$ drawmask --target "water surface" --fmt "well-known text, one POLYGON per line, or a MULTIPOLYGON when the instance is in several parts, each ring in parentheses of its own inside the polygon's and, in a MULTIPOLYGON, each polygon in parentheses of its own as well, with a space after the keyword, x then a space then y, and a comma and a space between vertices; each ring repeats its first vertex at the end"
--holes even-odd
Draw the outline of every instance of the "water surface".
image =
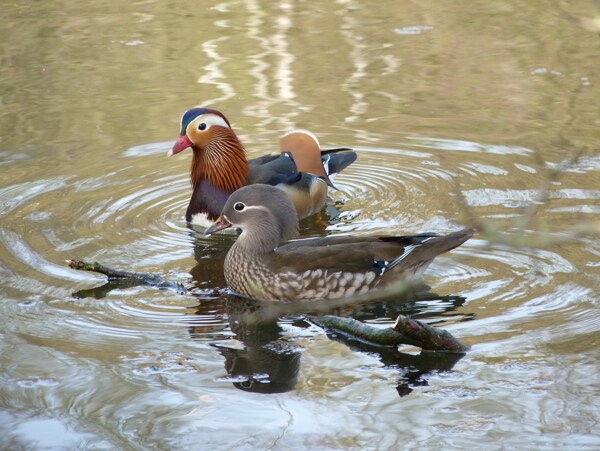
POLYGON ((600 13, 593 2, 532 3, 475 1, 466 5, 434 2, 342 2, 242 1, 202 4, 143 2, 124 4, 103 0, 90 6, 72 2, 24 2, 5 6, 0 49, 0 436, 5 449, 395 449, 486 448, 590 449, 600 447, 598 399, 600 244, 597 235, 582 233, 600 224, 599 39, 594 20, 600 13), (179 116, 195 104, 218 109, 228 116, 252 157, 272 151, 280 134, 295 127, 315 131, 323 146, 353 146, 360 158, 338 178, 326 212, 331 224, 325 231, 310 221, 302 222, 302 235, 345 234, 369 235, 453 231, 474 218, 490 232, 435 260, 425 278, 431 289, 427 296, 348 307, 336 312, 386 327, 402 312, 447 329, 473 348, 465 357, 431 356, 406 347, 403 354, 346 343, 296 316, 253 326, 239 321, 248 304, 213 292, 223 286, 221 262, 232 237, 206 237, 186 226, 184 215, 189 196, 189 151, 167 160, 166 153, 177 136, 179 116), (195 296, 128 285, 104 287, 104 278, 67 269, 65 259, 97 260, 112 267, 157 273, 195 289, 195 296))

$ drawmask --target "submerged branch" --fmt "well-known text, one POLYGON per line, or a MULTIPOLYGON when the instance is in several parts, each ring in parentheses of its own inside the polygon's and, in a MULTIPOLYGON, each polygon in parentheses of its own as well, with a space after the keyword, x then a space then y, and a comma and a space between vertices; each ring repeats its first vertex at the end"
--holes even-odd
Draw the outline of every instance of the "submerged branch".
POLYGON ((176 291, 181 294, 187 293, 186 289, 182 284, 164 280, 162 277, 156 274, 118 270, 105 266, 97 262, 89 262, 74 260, 67 260, 68 266, 73 269, 84 271, 96 272, 107 276, 109 281, 114 281, 118 280, 125 281, 135 281, 141 284, 153 286, 162 289, 171 289, 176 291))
POLYGON ((310 319, 321 327, 335 330, 367 342, 383 346, 395 346, 405 344, 416 346, 425 350, 436 351, 445 351, 463 353, 467 352, 469 347, 458 340, 445 330, 436 328, 399 314, 396 324, 390 328, 379 328, 371 326, 351 318, 344 318, 327 315, 310 319))
POLYGON ((446 330, 437 328, 403 315, 399 315, 392 329, 397 332, 405 336, 412 341, 407 344, 417 345, 423 349, 440 351, 440 350, 464 353, 469 350, 469 346, 465 345, 446 330))

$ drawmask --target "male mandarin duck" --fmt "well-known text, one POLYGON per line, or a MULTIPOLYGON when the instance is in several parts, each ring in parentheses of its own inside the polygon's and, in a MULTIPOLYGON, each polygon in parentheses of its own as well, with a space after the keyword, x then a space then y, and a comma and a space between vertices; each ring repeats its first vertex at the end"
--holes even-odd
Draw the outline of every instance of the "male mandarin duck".
POLYGON ((325 204, 328 185, 333 187, 330 177, 344 169, 356 159, 356 153, 347 148, 321 151, 317 139, 312 133, 302 130, 294 130, 280 138, 280 153, 267 155, 250 160, 246 159, 245 150, 226 117, 220 111, 203 108, 193 108, 184 113, 181 119, 181 130, 179 139, 168 153, 169 157, 190 147, 194 151, 191 166, 191 180, 193 193, 186 212, 186 221, 208 227, 219 215, 229 196, 240 187, 253 184, 266 184, 276 186, 286 192, 292 200, 299 218, 307 217, 320 211, 325 204))
POLYGON ((241 188, 229 197, 219 218, 205 233, 209 234, 231 227, 241 229, 241 233, 226 255, 224 266, 225 280, 230 289, 241 295, 260 300, 281 301, 330 299, 364 293, 375 288, 382 288, 399 280, 410 279, 420 274, 436 256, 460 245, 470 238, 474 232, 469 228, 443 236, 429 233, 412 236, 390 236, 368 237, 334 236, 296 241, 277 247, 280 242, 296 237, 298 233, 298 221, 295 210, 289 199, 282 191, 268 185, 253 185, 241 188))

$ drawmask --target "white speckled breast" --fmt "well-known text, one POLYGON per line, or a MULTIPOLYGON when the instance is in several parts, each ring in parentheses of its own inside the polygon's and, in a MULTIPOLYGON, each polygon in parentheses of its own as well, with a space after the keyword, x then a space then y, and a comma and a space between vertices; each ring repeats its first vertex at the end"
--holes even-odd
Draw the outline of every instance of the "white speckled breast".
POLYGON ((233 247, 225 259, 225 277, 230 288, 240 294, 253 298, 273 301, 277 300, 286 301, 327 299, 364 293, 379 283, 379 277, 373 272, 349 272, 337 271, 333 272, 320 269, 310 270, 300 273, 295 272, 292 268, 280 268, 277 272, 269 268, 258 257, 254 258, 244 255, 233 247))

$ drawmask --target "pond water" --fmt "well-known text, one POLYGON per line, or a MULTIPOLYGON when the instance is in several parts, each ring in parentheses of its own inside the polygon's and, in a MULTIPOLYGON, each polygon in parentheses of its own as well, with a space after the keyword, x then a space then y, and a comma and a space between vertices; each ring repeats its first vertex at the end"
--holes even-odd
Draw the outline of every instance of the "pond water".
POLYGON ((600 46, 597 2, 448 2, 342 1, 118 2, 103 0, 92 3, 47 1, 4 4, 0 54, 0 449, 308 449, 599 448, 600 239, 592 232, 600 229, 600 46), (431 355, 406 346, 401 353, 349 343, 310 324, 300 315, 284 317, 274 323, 246 325, 238 313, 252 307, 213 291, 224 286, 221 263, 232 237, 207 237, 188 227, 183 217, 189 197, 189 151, 167 159, 165 154, 177 137, 180 114, 195 105, 215 108, 227 115, 252 157, 274 150, 278 135, 293 128, 310 128, 325 147, 352 146, 359 159, 338 177, 325 214, 331 224, 325 231, 309 219, 302 222, 303 237, 330 234, 407 234, 425 231, 450 232, 475 219, 485 232, 435 261, 424 277, 431 291, 422 297, 349 306, 337 313, 387 327, 400 312, 447 329, 473 348, 466 356, 431 355), (195 289, 194 295, 140 286, 105 286, 103 276, 69 270, 65 259, 95 260, 116 268, 156 273, 195 289))

